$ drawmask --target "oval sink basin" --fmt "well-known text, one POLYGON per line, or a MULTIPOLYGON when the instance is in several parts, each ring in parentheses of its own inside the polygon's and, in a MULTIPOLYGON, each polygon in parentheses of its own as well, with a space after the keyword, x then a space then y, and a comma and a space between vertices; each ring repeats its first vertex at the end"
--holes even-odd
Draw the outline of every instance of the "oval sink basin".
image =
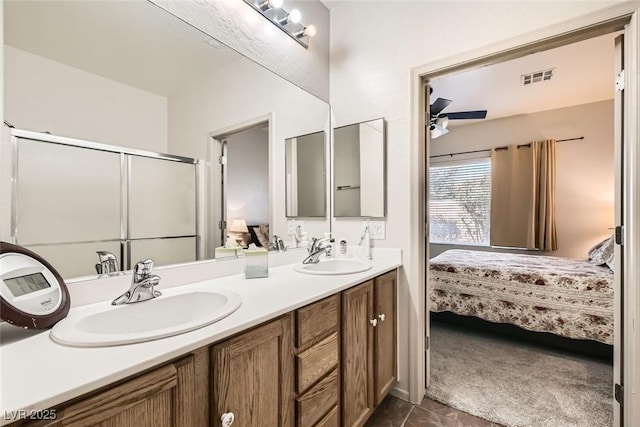
POLYGON ((106 306, 102 304, 66 318, 56 324, 51 331, 50 335, 53 340, 64 345, 83 347, 95 347, 128 344, 154 340, 191 331, 218 321, 236 311, 241 304, 241 297, 236 293, 225 291, 195 291, 165 295, 146 301, 118 306, 106 306))
POLYGON ((294 268, 295 271, 308 274, 321 275, 336 275, 357 273, 366 271, 372 268, 372 264, 368 261, 359 259, 326 259, 314 264, 297 264, 294 268))

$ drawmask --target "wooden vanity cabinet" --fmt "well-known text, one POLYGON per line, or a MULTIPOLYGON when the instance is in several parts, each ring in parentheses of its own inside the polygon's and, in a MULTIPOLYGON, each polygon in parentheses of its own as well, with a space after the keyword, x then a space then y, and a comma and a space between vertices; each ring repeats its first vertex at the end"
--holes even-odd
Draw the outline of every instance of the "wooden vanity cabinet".
POLYGON ((397 381, 397 298, 397 271, 394 270, 374 279, 374 318, 378 320, 375 327, 374 340, 374 403, 377 407, 391 390, 397 381))
POLYGON ((197 417, 195 387, 195 357, 191 355, 173 363, 168 364, 132 379, 113 386, 90 397, 77 400, 51 410, 42 411, 42 415, 55 419, 37 421, 21 420, 13 425, 46 426, 98 426, 174 427, 191 427, 197 425, 197 417))
POLYGON ((396 382, 396 270, 306 306, 213 345, 198 349, 179 359, 58 406, 53 420, 19 420, 10 426, 75 426, 188 427, 223 426, 222 415, 233 413, 233 426, 330 427, 363 425, 396 382))
POLYGON ((284 427, 293 426, 294 422, 293 399, 294 390, 293 359, 292 315, 289 314, 211 347, 211 361, 212 383, 211 406, 212 415, 211 426, 222 426, 222 416, 233 413, 234 425, 246 427, 280 426, 284 427))
POLYGON ((391 389, 396 381, 397 351, 396 338, 396 271, 392 271, 348 290, 342 292, 342 426, 362 426, 391 389))

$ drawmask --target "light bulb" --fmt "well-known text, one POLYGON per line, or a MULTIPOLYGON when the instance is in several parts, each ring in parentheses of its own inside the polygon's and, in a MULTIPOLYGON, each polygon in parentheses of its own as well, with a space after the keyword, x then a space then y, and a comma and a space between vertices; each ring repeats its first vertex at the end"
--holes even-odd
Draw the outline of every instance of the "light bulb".
POLYGON ((295 23, 299 23, 301 19, 301 13, 297 9, 293 9, 289 14, 288 19, 290 22, 295 23))
POLYGON ((309 37, 314 37, 317 33, 317 29, 315 25, 311 24, 304 29, 304 35, 305 35, 309 37))
POLYGON ((283 0, 269 0, 269 4, 270 4, 272 8, 278 9, 282 7, 283 3, 283 0))

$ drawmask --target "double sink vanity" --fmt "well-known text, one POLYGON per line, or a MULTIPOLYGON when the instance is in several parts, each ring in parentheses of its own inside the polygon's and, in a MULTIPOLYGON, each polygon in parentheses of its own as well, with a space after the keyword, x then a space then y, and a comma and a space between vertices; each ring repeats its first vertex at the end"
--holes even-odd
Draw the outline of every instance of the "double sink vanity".
MULTIPOLYGON (((111 300, 73 307, 69 315, 50 331, 33 332, 20 330, 10 325, 2 325, 2 424, 32 425, 223 426, 351 426, 362 425, 396 382, 397 361, 396 318, 397 268, 401 266, 401 252, 394 249, 376 249, 372 260, 348 259, 324 259, 306 272, 300 261, 306 251, 291 251, 282 265, 270 269, 268 278, 248 280, 240 273, 204 280, 194 273, 195 283, 171 287, 170 278, 157 285, 163 295, 148 301, 112 307, 111 300), (17 419, 33 416, 32 420, 17 419)), ((171 277, 169 269, 155 271, 163 279, 171 277)), ((226 261, 226 270, 235 262, 241 270, 242 260, 226 261)))

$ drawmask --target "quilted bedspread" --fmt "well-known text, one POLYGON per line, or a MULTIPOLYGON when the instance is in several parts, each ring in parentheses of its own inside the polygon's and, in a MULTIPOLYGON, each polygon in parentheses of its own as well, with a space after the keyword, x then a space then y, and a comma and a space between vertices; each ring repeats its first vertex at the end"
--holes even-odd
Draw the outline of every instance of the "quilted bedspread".
POLYGON ((613 273, 605 266, 596 266, 587 261, 557 257, 462 250, 449 250, 430 260, 431 277, 430 310, 435 312, 450 311, 458 314, 474 316, 493 322, 514 324, 525 329, 552 333, 574 339, 589 339, 609 344, 613 344, 613 273))

